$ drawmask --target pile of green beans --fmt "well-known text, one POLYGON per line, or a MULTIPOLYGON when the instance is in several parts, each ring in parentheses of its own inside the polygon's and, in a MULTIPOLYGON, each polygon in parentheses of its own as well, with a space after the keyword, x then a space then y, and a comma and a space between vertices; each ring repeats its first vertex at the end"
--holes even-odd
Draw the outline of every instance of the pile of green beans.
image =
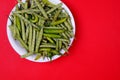
POLYGON ((36 60, 37 60, 41 58, 41 57, 44 58, 46 57, 50 59, 55 55, 62 55, 61 50, 63 50, 66 52, 68 52, 68 48, 70 44, 70 39, 74 37, 73 30, 73 26, 72 26, 70 17, 66 10, 62 7, 62 3, 56 4, 54 4, 50 2, 47 0, 27 0, 24 2, 18 0, 18 3, 15 8, 15 11, 12 11, 12 13, 10 16, 11 24, 9 27, 12 33, 14 39, 19 41, 22 47, 26 49, 27 51, 28 52, 20 57, 25 58, 32 55, 36 55, 35 61, 36 60))

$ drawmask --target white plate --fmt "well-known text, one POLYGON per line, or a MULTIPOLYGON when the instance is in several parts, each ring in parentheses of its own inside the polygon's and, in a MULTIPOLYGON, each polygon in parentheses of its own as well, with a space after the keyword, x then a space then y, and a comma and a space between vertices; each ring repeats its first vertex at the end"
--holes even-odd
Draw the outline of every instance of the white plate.
MULTIPOLYGON (((18 41, 14 40, 14 39, 10 30, 8 26, 12 23, 10 21, 8 18, 7 25, 7 35, 10 43, 13 48, 17 53, 17 54, 22 55, 26 53, 28 52, 22 47, 21 46, 18 41)), ((61 3, 63 3, 63 6, 62 6, 69 14, 70 15, 73 28, 74 35, 75 33, 75 22, 72 14, 70 10, 62 1, 58 0, 48 0, 56 4, 61 3)), ((25 59, 35 62, 48 62, 51 60, 47 58, 44 59, 42 58, 36 61, 37 60, 33 60, 35 59, 35 55, 33 55, 28 57, 25 59)), ((60 57, 61 56, 55 55, 57 56, 53 56, 52 60, 54 60, 60 57)), ((70 44, 71 46, 74 39, 73 37, 71 40, 71 42, 70 44)), ((10 14, 9 17, 12 13, 12 11, 16 10, 15 9, 15 7, 14 7, 11 12, 10 14)), ((64 53, 66 52, 62 50, 63 55, 64 53)), ((23 2, 26 0, 22 0, 23 2)), ((69 47, 70 47, 70 46, 69 46, 69 47)))

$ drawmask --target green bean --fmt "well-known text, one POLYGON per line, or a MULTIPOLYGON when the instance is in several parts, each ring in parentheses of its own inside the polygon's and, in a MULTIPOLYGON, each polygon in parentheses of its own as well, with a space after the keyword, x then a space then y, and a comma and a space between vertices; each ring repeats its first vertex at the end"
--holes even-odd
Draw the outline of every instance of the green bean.
POLYGON ((39 27, 29 21, 24 17, 22 15, 16 14, 14 15, 16 15, 23 20, 29 24, 33 26, 37 29, 39 29, 39 27))
POLYGON ((47 42, 47 40, 42 40, 42 43, 40 44, 46 44, 47 42))
POLYGON ((30 24, 29 35, 29 51, 32 52, 31 48, 32 44, 32 36, 33 30, 31 25, 30 24))
POLYGON ((28 47, 20 37, 21 36, 16 36, 16 39, 21 43, 21 47, 22 45, 27 51, 28 49, 28 47))
POLYGON ((38 25, 44 27, 45 20, 41 20, 43 19, 39 20, 38 25))
POLYGON ((14 15, 14 27, 13 31, 14 29, 13 34, 14 39, 16 35, 16 17, 14 15))
POLYGON ((35 43, 36 41, 35 45, 36 43, 35 48, 36 51, 36 44, 37 46, 38 40, 37 42, 39 35, 39 31, 36 31, 36 39, 35 43))
POLYGON ((36 4, 41 11, 41 12, 46 19, 48 18, 47 14, 46 13, 42 7, 38 0, 34 0, 36 4))
POLYGON ((26 34, 25 32, 26 36, 26 40, 25 42, 26 44, 29 36, 29 28, 30 27, 26 26, 26 34))
POLYGON ((51 21, 49 20, 48 20, 43 24, 46 26, 50 26, 51 25, 51 21))
POLYGON ((33 14, 38 17, 39 17, 40 20, 45 20, 45 18, 34 12, 28 12, 29 14, 33 14))
POLYGON ((64 29, 67 30, 67 28, 62 24, 59 25, 64 29))
POLYGON ((64 23, 65 25, 68 29, 70 31, 73 29, 71 25, 66 21, 64 23))
POLYGON ((46 40, 42 40, 41 44, 39 45, 44 45, 48 44, 48 41, 46 40))
POLYGON ((52 60, 52 56, 53 56, 50 52, 47 54, 48 60, 50 59, 51 62, 52 60))
POLYGON ((38 60, 42 57, 41 54, 37 54, 35 59, 33 60, 38 60))
POLYGON ((57 39, 56 42, 56 50, 59 50, 59 43, 57 39))
POLYGON ((31 0, 26 0, 25 4, 26 3, 27 3, 27 7, 30 8, 31 4, 31 0))
POLYGON ((17 35, 20 36, 18 28, 15 26, 17 25, 16 16, 14 16, 14 26, 13 24, 14 28, 13 30, 14 30, 13 35, 14 39, 17 35))
POLYGON ((68 38, 71 38, 70 34, 66 31, 65 34, 68 38))
POLYGON ((15 38, 17 36, 21 37, 20 33, 17 27, 14 28, 16 32, 15 38))
POLYGON ((68 49, 64 47, 62 47, 64 51, 68 53, 68 49))
POLYGON ((62 48, 62 41, 60 40, 58 40, 59 50, 62 48))
POLYGON ((69 46, 66 42, 62 42, 65 46, 66 49, 68 49, 68 45, 69 46))
POLYGON ((48 0, 42 0, 43 3, 46 4, 48 0))
POLYGON ((25 3, 27 2, 23 3, 22 0, 20 1, 21 0, 17 1, 20 3, 18 5, 20 6, 20 10, 25 9, 25 3))
POLYGON ((30 56, 34 54, 35 53, 28 53, 23 55, 22 54, 21 58, 25 58, 30 56))
MULTIPOLYGON (((28 4, 29 6, 28 2, 30 1, 26 1, 26 3, 24 3, 24 9, 28 9, 28 4)), ((29 15, 25 14, 25 18, 28 18, 28 16, 29 15)))
POLYGON ((57 30, 55 29, 59 30, 60 28, 60 30, 64 28, 58 27, 44 27, 44 29, 50 29, 57 30))
POLYGON ((64 8, 64 12, 67 18, 69 17, 68 13, 64 8))
POLYGON ((21 23, 22 31, 22 38, 25 42, 26 38, 25 31, 25 26, 23 21, 21 19, 21 23))
POLYGON ((21 3, 18 4, 20 8, 19 9, 19 10, 23 10, 24 8, 24 3, 20 4, 21 3))
POLYGON ((68 31, 68 34, 72 37, 70 38, 74 37, 74 33, 71 31, 72 32, 68 31))
POLYGON ((52 22, 56 21, 58 16, 59 16, 60 12, 61 14, 62 9, 59 9, 55 15, 52 22))
POLYGON ((31 7, 29 8, 34 8, 38 6, 34 4, 34 0, 31 0, 31 7))
POLYGON ((59 3, 59 4, 52 8, 48 11, 47 10, 47 14, 49 14, 58 8, 62 6, 62 3, 59 3))
POLYGON ((32 19, 29 20, 33 23, 35 23, 39 21, 39 20, 38 16, 34 15, 32 15, 32 19))
POLYGON ((40 45, 40 48, 56 48, 56 46, 52 44, 43 44, 45 45, 40 45))
POLYGON ((64 19, 61 19, 51 23, 51 25, 54 25, 52 26, 60 24, 66 21, 66 18, 62 18, 64 19))
POLYGON ((66 14, 64 13, 60 13, 62 14, 59 14, 58 18, 61 18, 59 19, 63 18, 67 18, 66 14))
POLYGON ((13 34, 14 31, 14 25, 9 25, 9 28, 13 34))
POLYGON ((42 40, 41 45, 46 45, 47 42, 43 42, 42 40))
MULTIPOLYGON (((39 31, 36 31, 36 40, 38 39, 39 36, 39 31)), ((36 41, 37 42, 37 41, 36 41)), ((37 43, 36 43, 37 44, 37 43)))
POLYGON ((67 20, 68 24, 70 24, 72 27, 72 23, 70 18, 69 16, 67 20))
POLYGON ((42 38, 43 34, 43 28, 41 28, 41 29, 38 36, 36 47, 35 52, 38 52, 40 43, 41 43, 42 38))
MULTIPOLYGON (((51 9, 49 7, 45 7, 44 10, 47 11, 51 9)), ((52 14, 48 14, 49 19, 51 15, 52 14)))
POLYGON ((16 26, 17 26, 19 31, 21 32, 21 25, 20 20, 16 15, 16 26))
POLYGON ((54 29, 44 29, 44 32, 47 33, 63 33, 64 31, 65 30, 61 30, 59 29, 60 30, 54 29))
POLYGON ((51 50, 50 52, 54 55, 59 55, 59 52, 56 50, 51 50))
POLYGON ((44 60, 47 55, 49 53, 47 51, 43 51, 43 58, 44 60))
POLYGON ((40 51, 50 51, 52 49, 50 48, 40 48, 39 52, 40 51))
POLYGON ((32 7, 31 5, 31 9, 34 9, 38 7, 37 5, 33 5, 32 7))
MULTIPOLYGON (((9 25, 10 30, 12 34, 13 37, 14 34, 14 25, 9 25)), ((14 38, 16 39, 15 36, 14 38)))
POLYGON ((40 3, 44 10, 45 5, 42 1, 40 3))
POLYGON ((38 9, 23 9, 25 10, 15 11, 13 12, 15 13, 24 13, 37 12, 42 12, 38 9))
POLYGON ((68 38, 65 33, 62 33, 62 35, 65 39, 69 39, 68 38))
POLYGON ((61 39, 61 38, 57 40, 65 42, 71 42, 67 39, 61 39))
POLYGON ((33 27, 33 34, 32 45, 31 44, 32 48, 31 51, 34 52, 35 46, 35 41, 36 35, 36 31, 33 27))
POLYGON ((50 43, 54 44, 54 42, 51 38, 47 37, 47 39, 50 43))
POLYGON ((28 7, 28 2, 24 3, 24 9, 27 9, 28 7))
POLYGON ((15 8, 16 11, 20 10, 19 9, 18 5, 16 5, 15 8))
POLYGON ((57 38, 61 38, 61 36, 60 35, 52 34, 44 34, 46 33, 42 34, 46 37, 57 38))
POLYGON ((56 6, 56 5, 52 3, 48 0, 42 0, 42 2, 46 5, 50 7, 52 7, 56 6))

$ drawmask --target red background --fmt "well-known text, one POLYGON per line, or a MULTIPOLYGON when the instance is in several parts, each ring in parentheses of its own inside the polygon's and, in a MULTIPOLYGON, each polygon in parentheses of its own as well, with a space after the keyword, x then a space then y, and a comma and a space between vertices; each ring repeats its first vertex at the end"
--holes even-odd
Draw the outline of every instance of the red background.
POLYGON ((21 59, 19 55, 13 50, 7 38, 6 29, 6 27, 7 17, 11 10, 17 2, 15 1, 17 0, 0 0, 0 80, 120 80, 120 0, 63 0, 63 1, 71 10, 75 18, 77 31, 76 29, 76 38, 72 46, 69 51, 71 53, 67 56, 65 56, 50 63, 36 63, 29 61, 25 59, 21 59))

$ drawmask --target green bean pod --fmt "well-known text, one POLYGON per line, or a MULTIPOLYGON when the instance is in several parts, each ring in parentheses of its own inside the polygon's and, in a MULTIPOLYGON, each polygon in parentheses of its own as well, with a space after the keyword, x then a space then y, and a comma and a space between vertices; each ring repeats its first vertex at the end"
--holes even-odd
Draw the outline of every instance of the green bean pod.
POLYGON ((65 39, 69 39, 68 38, 65 33, 62 33, 62 35, 65 39))
POLYGON ((35 42, 36 36, 36 31, 33 27, 33 35, 31 47, 32 47, 31 51, 34 52, 35 50, 35 44, 36 46, 35 42))
POLYGON ((43 29, 42 27, 39 33, 37 41, 36 46, 35 52, 38 52, 40 43, 41 43, 42 38, 43 34, 43 29))
POLYGON ((64 31, 65 30, 61 30, 59 29, 60 30, 54 29, 44 29, 44 32, 47 33, 63 33, 64 31))
POLYGON ((16 36, 16 39, 20 42, 22 47, 24 47, 27 51, 28 49, 28 47, 20 37, 21 36, 16 36))
POLYGON ((49 14, 58 8, 62 6, 62 3, 59 3, 59 4, 52 8, 48 11, 47 10, 47 14, 49 14))
POLYGON ((60 30, 64 28, 59 27, 44 27, 44 29, 48 29, 57 30, 55 29, 60 30))
POLYGON ((52 44, 43 44, 45 45, 40 45, 40 48, 56 48, 56 46, 52 44))
POLYGON ((64 19, 61 19, 51 23, 51 25, 56 26, 54 25, 58 25, 66 21, 66 18, 62 18, 64 19))
POLYGON ((52 49, 50 48, 40 48, 39 52, 40 51, 48 51, 48 52, 52 49))
POLYGON ((30 27, 26 26, 26 34, 25 32, 26 38, 25 43, 29 42, 28 41, 29 33, 29 28, 30 27))
POLYGON ((25 29, 25 25, 23 21, 21 19, 21 23, 22 31, 22 38, 25 42, 26 40, 25 29))
POLYGON ((21 58, 25 58, 30 56, 34 54, 35 53, 28 53, 23 55, 22 54, 21 58))
POLYGON ((60 41, 56 40, 56 50, 59 50, 59 42, 60 41))
POLYGON ((46 37, 57 38, 61 38, 61 36, 56 34, 44 34, 46 33, 42 34, 46 37))
POLYGON ((66 20, 64 23, 66 27, 67 27, 69 31, 72 31, 73 27, 72 29, 72 25, 70 25, 66 20))
POLYGON ((61 14, 62 9, 59 9, 55 15, 52 22, 56 21, 58 16, 59 16, 60 12, 61 14))
POLYGON ((22 15, 16 14, 14 15, 16 15, 23 20, 29 24, 33 26, 37 29, 39 29, 39 27, 29 21, 24 17, 22 15))
POLYGON ((36 15, 32 15, 32 18, 29 20, 33 23, 37 23, 39 20, 38 16, 36 15))
POLYGON ((36 4, 41 11, 41 12, 46 19, 48 18, 47 14, 46 13, 42 7, 38 0, 34 0, 36 4))
POLYGON ((61 50, 62 46, 62 41, 60 40, 58 40, 59 50, 61 50))
POLYGON ((43 56, 41 54, 37 54, 35 59, 33 60, 38 60, 43 56))
POLYGON ((59 55, 60 53, 56 50, 51 50, 50 52, 54 55, 59 55))
POLYGON ((29 33, 29 44, 28 42, 29 47, 29 51, 32 52, 31 47, 32 49, 32 38, 33 30, 32 26, 30 26, 29 33))
POLYGON ((47 37, 47 39, 50 43, 54 44, 54 42, 51 38, 47 37))

